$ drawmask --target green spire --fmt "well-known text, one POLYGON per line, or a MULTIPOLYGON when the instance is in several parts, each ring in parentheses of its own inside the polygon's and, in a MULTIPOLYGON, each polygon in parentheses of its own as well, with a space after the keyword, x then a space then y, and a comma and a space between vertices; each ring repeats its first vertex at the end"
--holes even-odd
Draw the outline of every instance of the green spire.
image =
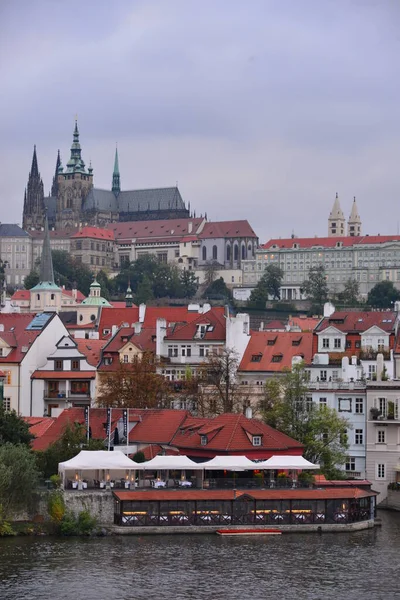
POLYGON ((130 281, 128 281, 128 287, 126 293, 125 299, 126 307, 128 308, 132 308, 133 304, 133 299, 132 290, 130 286, 130 281))
POLYGON ((51 249, 47 213, 47 209, 45 215, 44 236, 40 268, 40 283, 50 283, 54 284, 54 275, 51 249))
POLYGON ((79 132, 77 123, 77 119, 75 119, 75 126, 73 134, 73 142, 71 148, 71 152, 70 159, 67 164, 66 172, 71 173, 78 172, 85 173, 85 164, 81 156, 81 148, 79 140, 79 132))
POLYGON ((120 192, 120 182, 119 163, 118 154, 118 150, 116 147, 115 154, 114 167, 112 181, 112 191, 116 197, 120 192))

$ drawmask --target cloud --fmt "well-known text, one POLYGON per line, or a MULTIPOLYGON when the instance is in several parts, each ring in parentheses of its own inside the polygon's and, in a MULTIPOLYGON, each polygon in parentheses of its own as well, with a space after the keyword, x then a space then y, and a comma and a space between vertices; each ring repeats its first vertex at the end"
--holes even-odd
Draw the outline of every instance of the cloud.
POLYGON ((60 2, 37 0, 27 3, 23 14, 12 1, 1 3, 0 74, 4 92, 0 97, 0 134, 2 139, 0 185, 1 221, 21 221, 22 201, 34 143, 38 145, 39 164, 47 190, 50 186, 58 147, 66 163, 72 135, 73 115, 78 112, 84 160, 92 159, 97 187, 110 187, 115 141, 119 144, 123 188, 170 185, 178 181, 184 198, 200 214, 205 212, 214 220, 247 218, 262 240, 275 236, 324 234, 336 190, 340 193, 344 213, 349 213, 352 196, 356 194, 365 232, 392 233, 397 221, 398 166, 400 125, 398 113, 399 83, 399 36, 395 25, 400 15, 398 2, 293 0, 285 1, 220 2, 187 0, 153 1, 81 2, 78 11, 60 2))

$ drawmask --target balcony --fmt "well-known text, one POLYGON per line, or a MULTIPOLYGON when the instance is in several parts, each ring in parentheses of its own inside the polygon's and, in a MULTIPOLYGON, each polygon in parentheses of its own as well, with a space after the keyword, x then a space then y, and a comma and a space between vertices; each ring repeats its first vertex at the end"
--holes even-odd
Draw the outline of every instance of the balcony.
POLYGON ((312 381, 307 383, 308 389, 313 390, 366 390, 366 383, 360 380, 358 381, 350 381, 346 382, 337 380, 338 381, 312 381))
POLYGON ((70 402, 74 400, 88 399, 92 398, 90 392, 83 392, 76 393, 68 392, 60 390, 59 391, 49 390, 45 390, 43 394, 43 399, 46 400, 63 399, 70 402))

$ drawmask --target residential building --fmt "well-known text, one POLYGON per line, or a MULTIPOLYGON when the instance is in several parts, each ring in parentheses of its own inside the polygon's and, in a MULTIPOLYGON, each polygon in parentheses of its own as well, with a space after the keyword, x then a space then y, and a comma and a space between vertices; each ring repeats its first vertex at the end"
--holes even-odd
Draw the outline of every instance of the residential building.
POLYGON ((16 410, 18 414, 25 416, 33 416, 33 409, 35 402, 31 385, 31 375, 40 365, 44 363, 49 352, 67 331, 65 327, 57 314, 53 312, 36 314, 0 314, 0 368, 6 375, 4 386, 4 404, 7 410, 16 410))
POLYGON ((113 231, 96 227, 91 227, 87 226, 82 228, 76 233, 71 236, 71 254, 80 262, 96 273, 101 270, 108 272, 112 269, 114 262, 114 236, 113 231))
POLYGON ((56 416, 69 406, 76 407, 90 407, 95 397, 95 390, 96 368, 78 348, 77 342, 68 335, 64 335, 55 345, 54 351, 48 355, 45 364, 34 371, 31 376, 32 383, 31 385, 33 402, 31 416, 56 416))
POLYGON ((25 278, 31 270, 32 260, 32 244, 28 233, 15 224, 8 224, 0 223, 0 259, 4 265, 5 269, 5 282, 7 286, 14 287, 23 286, 25 278))

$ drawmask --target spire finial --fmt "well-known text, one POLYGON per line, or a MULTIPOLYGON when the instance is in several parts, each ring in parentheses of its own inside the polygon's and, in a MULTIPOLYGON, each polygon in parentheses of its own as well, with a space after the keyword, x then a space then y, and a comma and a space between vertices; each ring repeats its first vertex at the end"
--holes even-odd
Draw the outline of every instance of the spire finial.
POLYGON ((336 200, 338 197, 338 193, 336 191, 336 200))

